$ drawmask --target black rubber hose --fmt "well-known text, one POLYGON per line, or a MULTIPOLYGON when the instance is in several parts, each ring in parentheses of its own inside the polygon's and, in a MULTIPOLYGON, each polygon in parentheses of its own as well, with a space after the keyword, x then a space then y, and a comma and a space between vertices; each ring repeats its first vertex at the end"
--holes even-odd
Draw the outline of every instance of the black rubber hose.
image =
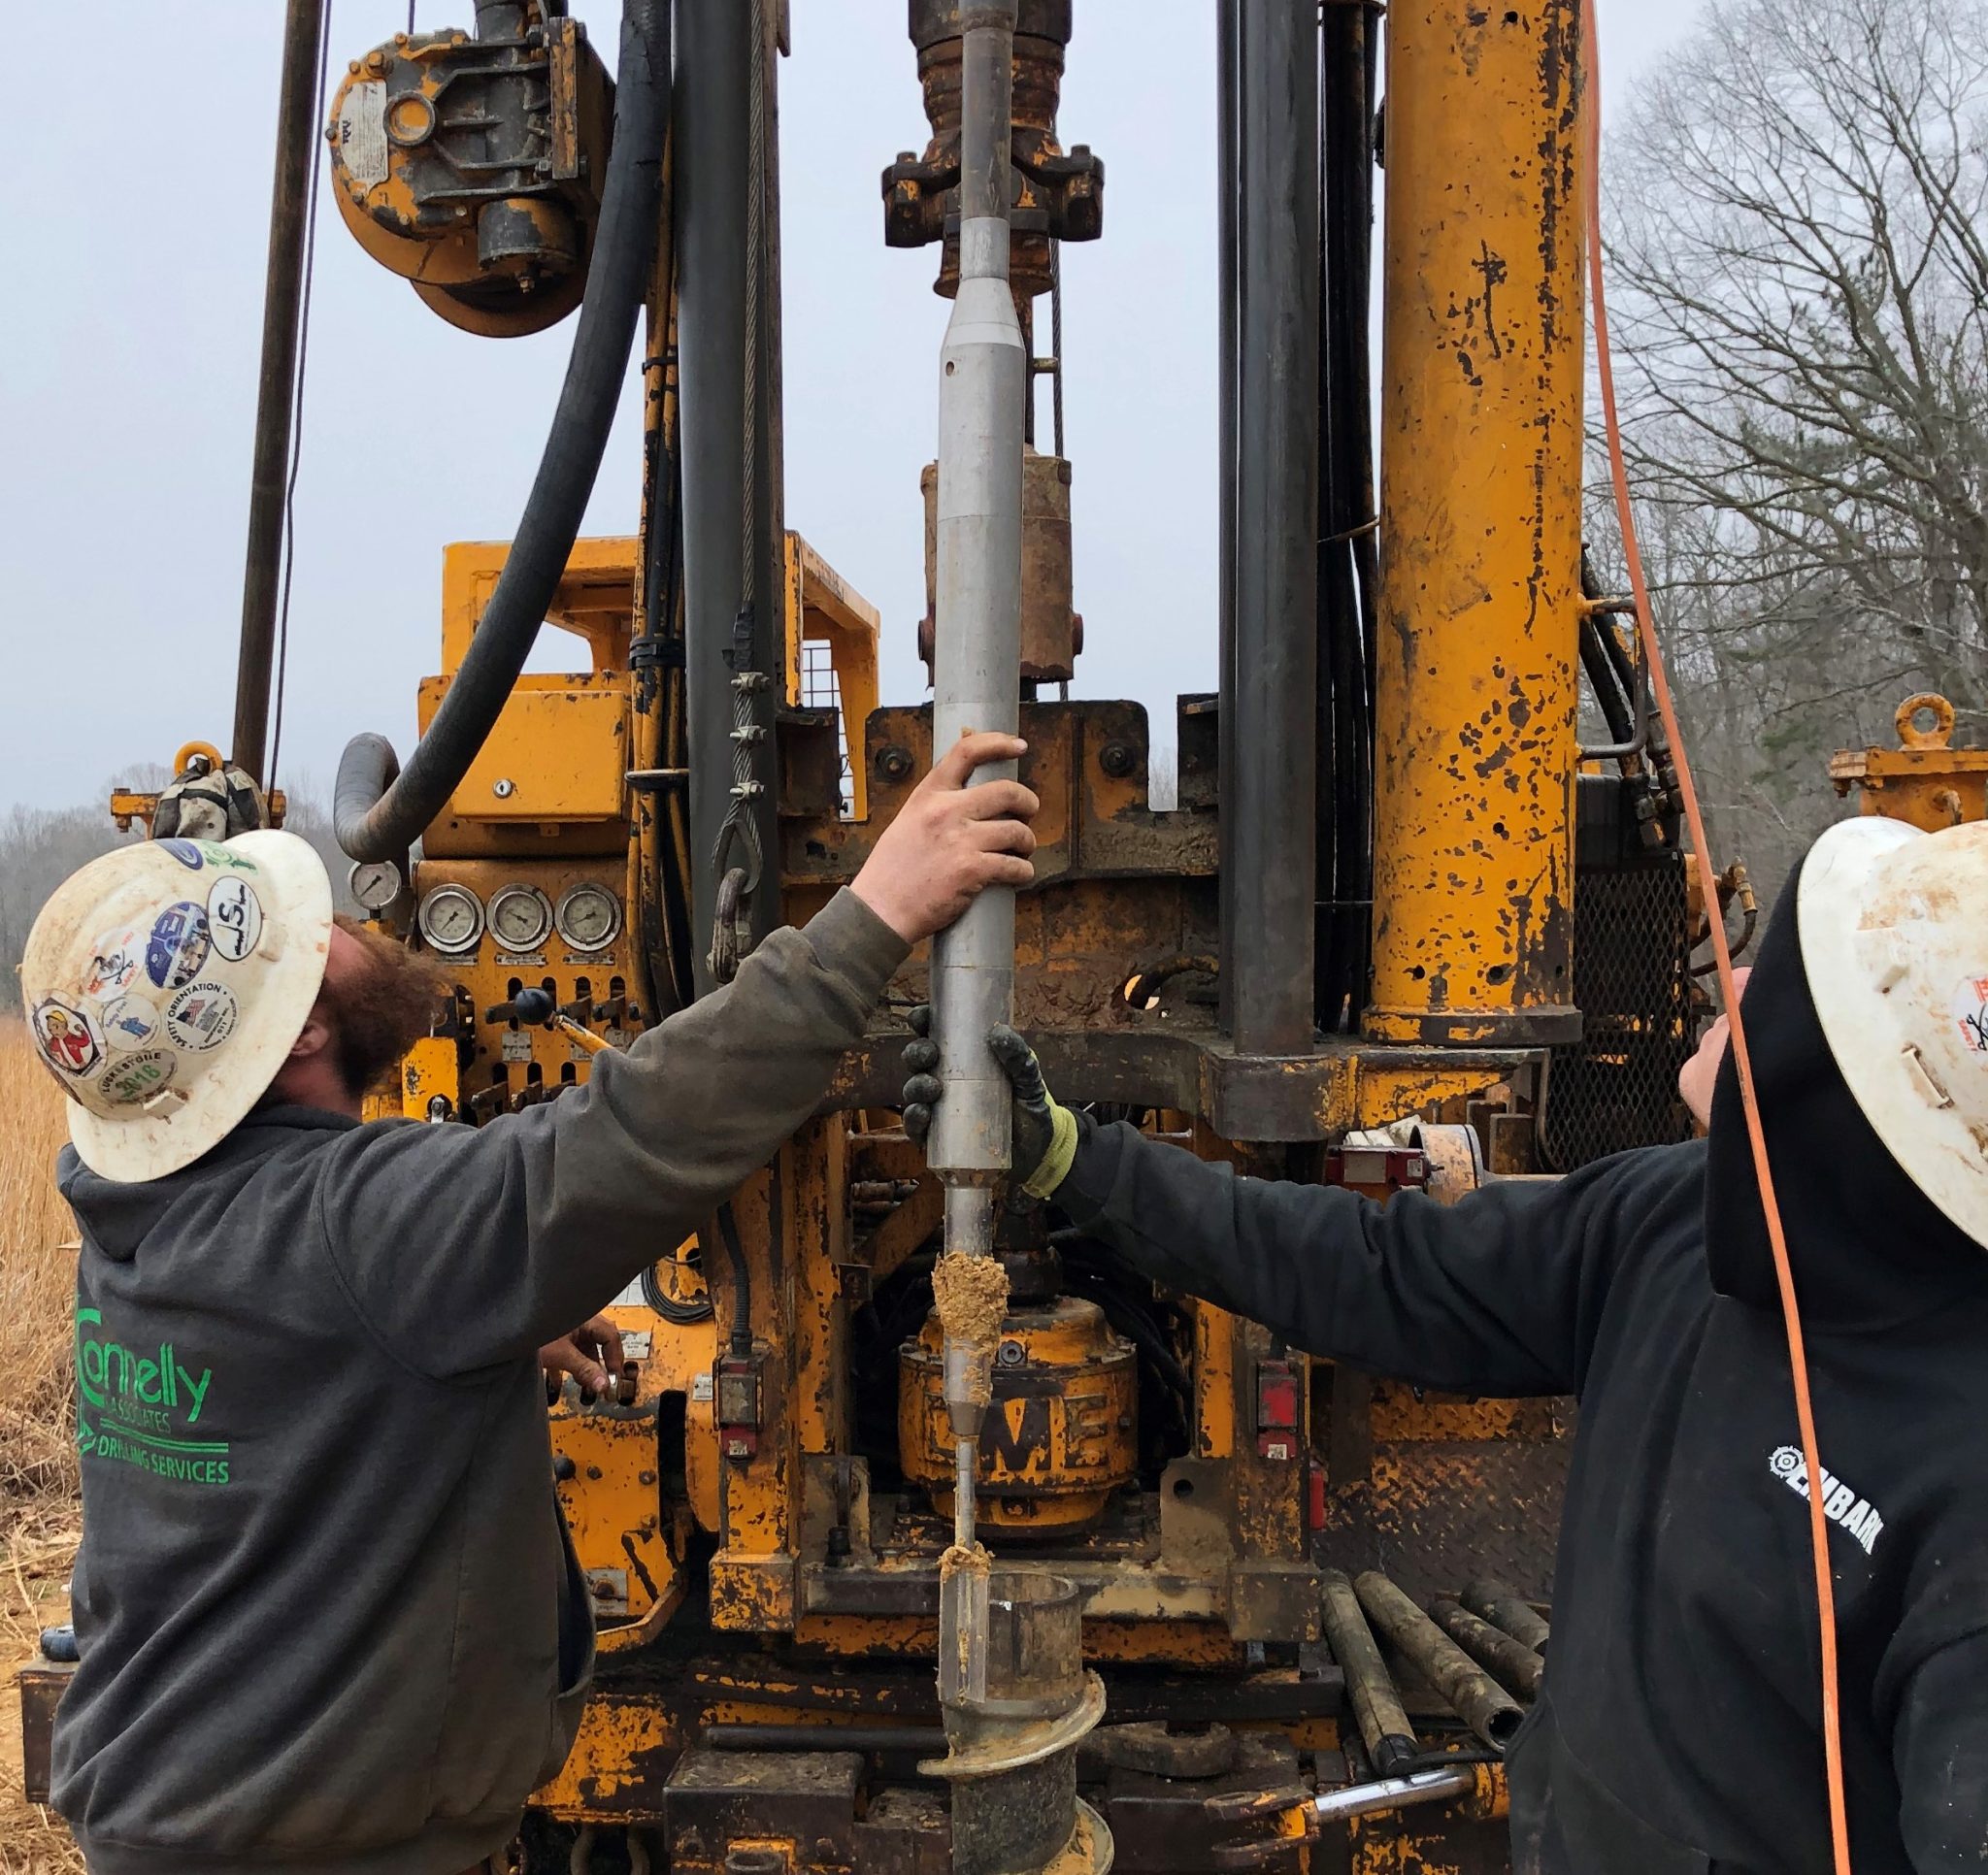
MULTIPOLYGON (((350 740, 342 754, 335 780, 333 802, 334 830, 343 846, 346 826, 360 824, 390 791, 400 772, 397 754, 386 737, 366 732, 350 740)), ((378 856, 404 862, 410 841, 404 839, 392 852, 378 856)), ((345 850, 358 857, 348 845, 345 850)))
POLYGON ((432 724, 396 778, 392 751, 376 736, 357 737, 342 756, 335 791, 335 834, 341 847, 356 861, 400 858, 444 807, 490 733, 519 674, 570 556, 595 479, 619 398, 651 265, 670 97, 669 0, 624 0, 613 135, 586 289, 560 397, 535 480, 495 591, 432 724))

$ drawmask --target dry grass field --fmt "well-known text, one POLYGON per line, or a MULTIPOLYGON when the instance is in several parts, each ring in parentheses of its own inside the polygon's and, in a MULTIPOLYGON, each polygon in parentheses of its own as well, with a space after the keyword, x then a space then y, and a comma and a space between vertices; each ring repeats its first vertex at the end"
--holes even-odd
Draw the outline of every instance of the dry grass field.
POLYGON ((59 1820, 23 1800, 20 1792, 18 1707, 12 1676, 43 1626, 65 1617, 67 1576, 80 1527, 69 1353, 74 1284, 73 1222, 52 1184, 52 1163, 64 1135, 63 1096, 32 1053, 25 1028, 17 1018, 0 1018, 0 1319, 8 1330, 0 1342, 0 1875, 55 1875, 83 1868, 59 1820))

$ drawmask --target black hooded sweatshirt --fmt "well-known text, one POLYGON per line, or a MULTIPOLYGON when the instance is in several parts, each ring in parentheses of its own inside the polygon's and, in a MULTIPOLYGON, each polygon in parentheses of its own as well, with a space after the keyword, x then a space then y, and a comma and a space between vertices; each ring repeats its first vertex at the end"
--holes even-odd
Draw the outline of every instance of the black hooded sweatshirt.
MULTIPOLYGON (((1442 1390, 1502 1398, 1574 1393, 1582 1404, 1559 1539, 1547 1690, 1509 1753, 1514 1865, 1521 1875, 1822 1875, 1831 1865, 1820 1717, 1819 1654, 1806 1492, 1774 1274, 1731 1061, 1720 1072, 1708 1140, 1620 1155, 1554 1183, 1494 1185, 1448 1209, 1409 1193, 1383 1208, 1344 1191, 1247 1180, 1117 1125, 1087 1132, 1056 1203, 1155 1278, 1263 1321, 1297 1346, 1442 1390)), ((1847 1799, 1855 1875, 1984 1867, 1988 1860, 1988 1260, 1913 1188, 1859 1111, 1820 1032, 1796 942, 1792 883, 1767 936, 1746 996, 1746 1026, 1806 1334, 1837 1603, 1847 1799)))

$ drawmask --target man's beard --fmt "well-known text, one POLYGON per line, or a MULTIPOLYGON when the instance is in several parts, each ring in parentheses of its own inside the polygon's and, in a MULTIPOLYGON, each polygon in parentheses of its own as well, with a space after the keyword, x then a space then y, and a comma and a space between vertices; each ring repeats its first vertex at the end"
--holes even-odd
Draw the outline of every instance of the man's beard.
POLYGON ((333 1056, 343 1080, 356 1096, 373 1092, 390 1073, 412 1043, 430 1035, 451 986, 448 978, 432 961, 378 931, 341 914, 337 922, 359 945, 364 959, 336 985, 327 979, 319 995, 331 1024, 333 1056))

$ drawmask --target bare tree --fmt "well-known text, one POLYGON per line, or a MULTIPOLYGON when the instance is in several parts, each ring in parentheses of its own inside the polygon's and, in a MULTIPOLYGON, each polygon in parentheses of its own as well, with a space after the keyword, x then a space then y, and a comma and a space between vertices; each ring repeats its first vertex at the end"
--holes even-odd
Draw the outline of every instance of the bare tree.
POLYGON ((1608 150, 1609 252, 1631 472, 1652 542, 1657 609, 1672 642, 1700 752, 1728 833, 1774 870, 1835 810, 1820 773, 1830 748, 1890 738, 1892 707, 1914 688, 1945 689, 1972 729, 1988 709, 1988 5, 1984 0, 1742 0, 1719 9, 1637 102, 1608 150))

